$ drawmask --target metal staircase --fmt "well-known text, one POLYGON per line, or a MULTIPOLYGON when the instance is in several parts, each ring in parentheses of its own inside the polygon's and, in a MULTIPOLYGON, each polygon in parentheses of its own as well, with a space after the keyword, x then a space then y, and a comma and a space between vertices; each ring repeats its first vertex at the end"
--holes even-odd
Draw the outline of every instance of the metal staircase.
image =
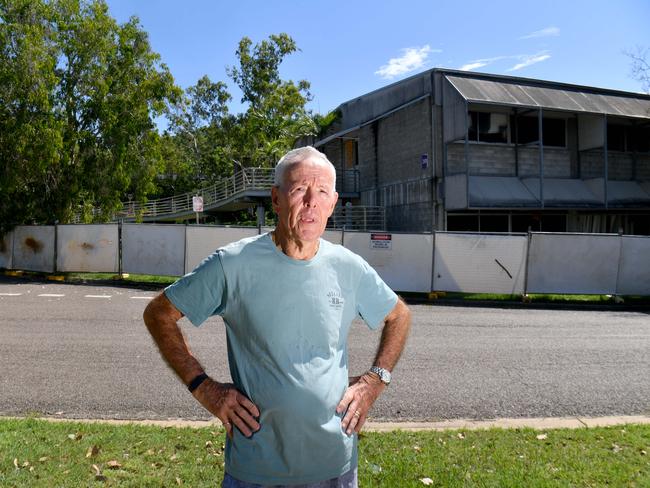
MULTIPOLYGON (((166 222, 192 219, 195 215, 193 208, 193 196, 203 197, 203 212, 210 214, 227 211, 236 211, 260 204, 269 199, 274 180, 274 168, 245 168, 232 176, 222 179, 213 185, 195 191, 173 196, 149 201, 143 204, 135 202, 123 202, 123 209, 113 216, 113 221, 134 222, 166 222)), ((328 228, 352 230, 385 230, 385 211, 384 207, 348 206, 338 206, 328 223, 328 228)), ((337 188, 340 198, 359 198, 358 170, 346 170, 337 174, 337 188)), ((82 219, 80 213, 73 218, 73 223, 80 223, 82 219)))

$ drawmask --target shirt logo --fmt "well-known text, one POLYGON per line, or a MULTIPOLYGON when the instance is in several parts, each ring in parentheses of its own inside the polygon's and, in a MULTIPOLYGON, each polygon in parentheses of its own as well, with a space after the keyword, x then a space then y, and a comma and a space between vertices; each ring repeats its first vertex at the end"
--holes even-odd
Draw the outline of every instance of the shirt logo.
POLYGON ((330 291, 327 295, 330 308, 337 310, 342 309, 344 304, 344 300, 340 292, 334 291, 330 291))

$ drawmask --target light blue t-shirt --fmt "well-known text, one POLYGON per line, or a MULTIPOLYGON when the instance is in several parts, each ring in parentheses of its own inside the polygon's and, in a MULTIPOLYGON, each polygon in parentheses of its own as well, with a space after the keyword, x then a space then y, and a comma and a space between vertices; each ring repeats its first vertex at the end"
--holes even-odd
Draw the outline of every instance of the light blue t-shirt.
POLYGON ((234 478, 263 485, 311 483, 336 477, 356 467, 356 436, 347 436, 341 427, 341 417, 335 410, 347 387, 348 379, 347 337, 352 320, 360 315, 371 329, 377 328, 396 304, 397 296, 362 258, 342 247, 321 239, 318 253, 310 260, 295 260, 282 253, 274 244, 268 233, 228 245, 208 257, 193 271, 165 289, 166 296, 197 327, 211 315, 220 314, 226 323, 229 366, 233 382, 260 410, 260 430, 247 439, 235 427, 233 442, 227 441, 225 470, 234 478))

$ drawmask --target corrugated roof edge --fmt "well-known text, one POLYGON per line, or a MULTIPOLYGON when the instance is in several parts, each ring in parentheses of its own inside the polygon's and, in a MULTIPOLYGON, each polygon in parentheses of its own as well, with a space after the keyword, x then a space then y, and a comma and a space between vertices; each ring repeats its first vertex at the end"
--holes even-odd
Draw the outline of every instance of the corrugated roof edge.
POLYGON ((638 98, 650 100, 650 94, 646 94, 641 92, 629 92, 620 90, 559 82, 555 81, 495 74, 478 72, 457 70, 445 68, 432 68, 427 70, 389 84, 343 102, 337 106, 335 110, 347 104, 378 93, 389 90, 402 83, 421 77, 425 77, 437 73, 463 77, 513 83, 519 83, 527 85, 586 92, 596 94, 601 94, 621 96, 632 98, 638 98))

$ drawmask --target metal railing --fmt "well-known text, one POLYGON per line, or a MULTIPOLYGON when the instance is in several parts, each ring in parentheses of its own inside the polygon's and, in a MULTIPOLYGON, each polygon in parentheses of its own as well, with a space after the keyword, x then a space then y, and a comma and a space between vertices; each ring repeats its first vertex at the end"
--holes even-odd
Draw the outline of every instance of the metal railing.
POLYGON ((267 168, 247 168, 230 177, 222 179, 213 185, 195 191, 160 199, 152 200, 143 204, 131 202, 123 204, 124 210, 116 214, 115 219, 129 219, 139 217, 161 217, 179 214, 189 214, 193 212, 193 196, 202 196, 204 208, 215 206, 220 202, 228 200, 241 193, 252 190, 270 190, 273 185, 274 170, 267 168))
POLYGON ((375 230, 381 231, 386 229, 385 224, 386 220, 384 207, 374 206, 338 206, 328 221, 327 229, 343 230, 348 230, 370 231, 375 230))
MULTIPOLYGON (((247 192, 254 191, 270 191, 273 185, 275 172, 274 168, 245 168, 230 177, 224 178, 213 185, 190 192, 159 199, 151 200, 143 204, 136 202, 122 202, 123 210, 117 212, 113 217, 112 221, 151 218, 166 218, 174 216, 189 215, 193 213, 193 196, 202 196, 204 209, 214 208, 247 192)), ((358 170, 345 170, 337 172, 337 191, 342 192, 358 192, 359 184, 358 170)), ((80 212, 72 218, 72 223, 81 223, 83 219, 80 212)), ((93 217, 101 212, 97 209, 92 209, 93 217)))

